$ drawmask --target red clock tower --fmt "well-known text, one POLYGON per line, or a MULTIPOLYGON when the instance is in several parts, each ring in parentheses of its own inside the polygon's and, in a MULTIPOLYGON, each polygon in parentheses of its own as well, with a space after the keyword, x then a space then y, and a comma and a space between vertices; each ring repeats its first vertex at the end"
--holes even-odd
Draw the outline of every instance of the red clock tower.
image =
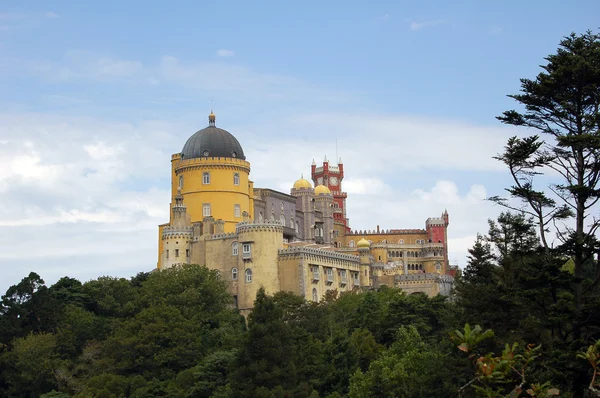
POLYGON ((317 167, 315 161, 313 160, 311 168, 311 177, 315 187, 319 185, 323 185, 329 188, 333 196, 334 214, 334 222, 340 223, 345 226, 346 232, 350 232, 349 221, 346 217, 346 203, 347 193, 342 191, 342 182, 344 175, 343 163, 340 157, 337 166, 331 166, 326 156, 322 166, 317 167))

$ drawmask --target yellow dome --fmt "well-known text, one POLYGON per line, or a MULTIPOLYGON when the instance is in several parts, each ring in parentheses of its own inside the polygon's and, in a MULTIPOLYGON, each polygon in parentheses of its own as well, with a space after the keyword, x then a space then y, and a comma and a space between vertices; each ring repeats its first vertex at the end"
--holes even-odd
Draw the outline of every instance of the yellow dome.
POLYGON ((293 188, 295 189, 312 188, 312 184, 307 180, 302 177, 294 183, 293 188))
POLYGON ((357 247, 361 248, 366 247, 370 247, 370 242, 367 240, 363 238, 357 242, 357 247))
POLYGON ((323 185, 318 185, 315 189, 315 195, 328 194, 328 195, 332 193, 331 192, 329 188, 323 185))

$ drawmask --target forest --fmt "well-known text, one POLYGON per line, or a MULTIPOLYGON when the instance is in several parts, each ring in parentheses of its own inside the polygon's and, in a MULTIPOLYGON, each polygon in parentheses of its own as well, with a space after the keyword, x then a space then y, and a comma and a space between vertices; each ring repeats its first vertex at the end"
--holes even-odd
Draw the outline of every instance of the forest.
POLYGON ((160 271, 140 273, 130 279, 105 276, 84 282, 65 276, 49 287, 35 271, 8 289, 0 300, 0 397, 474 397, 600 397, 600 246, 597 239, 600 163, 600 35, 589 32, 563 37, 556 52, 546 57, 540 73, 534 79, 522 78, 520 93, 511 96, 521 109, 503 112, 498 122, 522 127, 523 135, 512 137, 496 156, 514 180, 505 195, 488 198, 505 209, 477 238, 469 252, 468 262, 456 278, 452 296, 408 295, 392 287, 343 293, 331 290, 317 303, 283 291, 270 296, 260 289, 247 320, 236 311, 224 280, 202 265, 181 265, 160 271))

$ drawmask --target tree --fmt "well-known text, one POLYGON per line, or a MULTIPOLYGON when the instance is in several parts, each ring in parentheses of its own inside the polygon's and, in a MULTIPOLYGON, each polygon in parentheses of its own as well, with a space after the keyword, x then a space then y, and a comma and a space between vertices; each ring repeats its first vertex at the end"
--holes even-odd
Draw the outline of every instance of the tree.
POLYGON ((236 396, 268 396, 276 391, 281 390, 291 393, 298 382, 295 360, 296 355, 291 328, 284 320, 284 311, 276 303, 274 299, 266 294, 264 288, 259 288, 253 310, 248 319, 248 334, 246 340, 243 344, 238 357, 237 370, 233 377, 232 388, 236 396))
MULTIPOLYGON (((599 186, 600 179, 600 36, 589 31, 581 35, 572 34, 561 41, 557 53, 546 57, 547 64, 542 66, 543 71, 534 80, 521 78, 521 94, 508 95, 525 107, 524 113, 511 109, 497 119, 506 124, 529 127, 548 137, 550 141, 542 141, 538 135, 524 138, 511 137, 505 149, 497 158, 506 164, 510 171, 515 184, 507 190, 512 197, 522 201, 524 206, 520 209, 536 218, 542 243, 547 250, 550 246, 546 237, 549 227, 557 222, 574 216, 574 228, 567 226, 557 232, 562 239, 564 251, 574 256, 574 302, 576 310, 580 312, 582 305, 584 265, 598 249, 594 235, 600 224, 600 219, 590 217, 590 211, 600 197, 599 186), (534 177, 545 169, 551 169, 560 176, 560 181, 548 187, 558 198, 553 200, 542 190, 534 189, 534 177), (563 204, 558 206, 556 200, 563 204)), ((507 200, 495 197, 495 201, 508 207, 513 207, 507 200)), ((576 323, 574 333, 577 339, 580 334, 580 324, 576 323)), ((599 271, 593 285, 600 281, 599 271)))
MULTIPOLYGON (((495 157, 507 166, 515 184, 507 189, 510 197, 519 201, 522 205, 516 205, 504 198, 494 197, 490 199, 506 207, 519 210, 534 217, 538 227, 541 242, 549 262, 552 248, 547 235, 553 225, 561 243, 555 251, 573 257, 573 320, 571 337, 579 346, 587 320, 583 315, 586 305, 585 294, 594 291, 600 280, 600 267, 592 260, 599 247, 595 235, 600 225, 600 219, 592 216, 592 209, 600 197, 600 36, 589 31, 580 35, 573 33, 562 40, 556 53, 544 58, 547 62, 535 79, 521 79, 520 94, 508 95, 524 107, 524 111, 510 110, 497 117, 502 123, 534 129, 539 134, 524 138, 512 137, 508 142, 503 153, 495 157), (536 176, 550 169, 558 180, 547 188, 554 196, 534 185, 536 176), (594 279, 588 284, 585 279, 585 270, 591 263, 593 267, 594 279)), ((572 381, 578 390, 582 384, 582 372, 572 381)))

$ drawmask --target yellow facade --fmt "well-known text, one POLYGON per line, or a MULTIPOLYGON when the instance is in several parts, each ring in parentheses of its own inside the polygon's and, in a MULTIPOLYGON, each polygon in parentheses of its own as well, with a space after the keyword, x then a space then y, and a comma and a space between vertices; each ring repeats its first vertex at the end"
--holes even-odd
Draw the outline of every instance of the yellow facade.
POLYGON ((254 219, 252 202, 253 186, 249 179, 250 165, 246 160, 231 158, 208 158, 178 159, 173 161, 174 179, 172 186, 172 197, 176 196, 178 188, 181 188, 181 193, 188 208, 188 213, 192 223, 201 221, 205 217, 211 217, 225 222, 225 232, 234 232, 236 224, 244 220, 244 214, 247 219, 254 219), (210 210, 206 211, 207 204, 210 210))

